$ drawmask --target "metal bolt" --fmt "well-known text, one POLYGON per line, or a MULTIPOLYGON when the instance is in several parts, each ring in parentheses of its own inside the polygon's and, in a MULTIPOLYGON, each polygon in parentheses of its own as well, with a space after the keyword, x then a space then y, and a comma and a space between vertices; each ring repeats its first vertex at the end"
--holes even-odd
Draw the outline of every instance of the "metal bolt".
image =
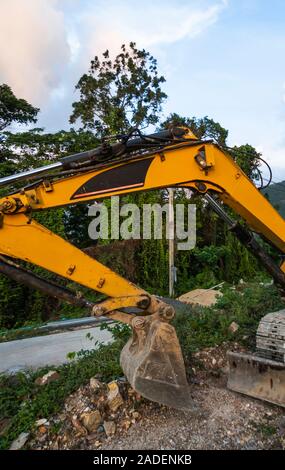
POLYGON ((144 328, 145 322, 146 320, 142 317, 135 317, 132 321, 132 327, 136 329, 142 329, 144 328))
POLYGON ((98 288, 102 288, 105 282, 105 279, 104 278, 100 278, 96 287, 98 288))
POLYGON ((67 268, 67 273, 68 275, 72 275, 76 267, 75 265, 70 265, 68 269, 67 268))
POLYGON ((95 305, 92 310, 92 315, 95 316, 103 316, 106 312, 106 308, 103 308, 105 307, 99 305, 95 305))

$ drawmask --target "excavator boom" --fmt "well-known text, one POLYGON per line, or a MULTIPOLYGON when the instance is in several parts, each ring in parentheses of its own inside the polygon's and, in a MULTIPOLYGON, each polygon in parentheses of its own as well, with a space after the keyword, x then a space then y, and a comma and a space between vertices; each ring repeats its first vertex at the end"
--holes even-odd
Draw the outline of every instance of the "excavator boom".
POLYGON ((147 136, 123 136, 114 145, 107 142, 93 150, 66 157, 51 165, 0 179, 0 186, 9 185, 25 180, 29 183, 19 190, 15 190, 0 200, 0 271, 50 293, 71 302, 76 301, 71 294, 33 279, 31 273, 27 273, 10 259, 28 261, 70 280, 106 295, 108 300, 92 305, 86 301, 93 315, 108 317, 129 324, 134 334, 123 350, 121 356, 121 365, 128 379, 135 389, 147 398, 179 408, 188 408, 191 404, 181 350, 175 331, 170 322, 175 314, 174 309, 146 291, 131 283, 37 222, 32 217, 34 212, 91 201, 107 197, 154 189, 173 187, 189 188, 206 197, 216 211, 222 210, 210 193, 235 210, 247 224, 250 230, 246 230, 242 225, 232 222, 230 227, 239 237, 262 261, 278 283, 285 287, 285 278, 283 266, 279 267, 264 253, 253 236, 252 230, 265 238, 283 253, 285 252, 285 222, 282 218, 228 154, 213 141, 199 141, 189 129, 175 128, 147 136), (124 312, 126 307, 141 311, 140 315, 124 312))

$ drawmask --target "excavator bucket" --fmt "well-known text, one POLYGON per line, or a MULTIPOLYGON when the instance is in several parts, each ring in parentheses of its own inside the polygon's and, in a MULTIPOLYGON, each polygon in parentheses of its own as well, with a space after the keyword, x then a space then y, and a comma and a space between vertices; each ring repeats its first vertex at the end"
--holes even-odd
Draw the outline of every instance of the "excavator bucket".
POLYGON ((248 354, 233 352, 228 352, 229 370, 228 382, 227 386, 231 390, 273 403, 280 406, 285 407, 285 363, 273 361, 253 354, 248 354))
POLYGON ((154 315, 151 315, 146 317, 138 316, 134 318, 131 324, 133 331, 132 336, 122 350, 120 360, 122 368, 128 380, 134 389, 144 397, 151 400, 174 408, 187 410, 195 408, 193 404, 190 396, 182 354, 179 342, 174 327, 167 322, 161 320, 154 315))

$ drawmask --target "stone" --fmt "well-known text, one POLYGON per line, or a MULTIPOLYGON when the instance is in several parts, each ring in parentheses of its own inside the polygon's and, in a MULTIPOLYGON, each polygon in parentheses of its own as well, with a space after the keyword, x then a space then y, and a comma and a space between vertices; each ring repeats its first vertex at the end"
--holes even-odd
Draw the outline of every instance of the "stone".
POLYGON ((102 420, 102 418, 100 412, 97 410, 87 413, 83 413, 81 416, 81 420, 84 426, 88 431, 92 433, 92 432, 96 431, 102 420))
POLYGON ((123 419, 121 422, 121 427, 125 430, 127 431, 130 427, 132 423, 131 422, 129 419, 123 419))
POLYGON ((212 289, 196 289, 191 291, 184 294, 177 298, 180 302, 188 304, 205 306, 206 307, 215 305, 220 297, 222 296, 222 292, 212 289))
POLYGON ((42 434, 46 434, 47 430, 47 428, 46 427, 42 425, 42 426, 39 427, 39 432, 42 434))
POLYGON ((101 388, 102 387, 102 383, 95 377, 92 377, 90 380, 90 388, 93 390, 97 390, 101 388))
POLYGON ((39 377, 35 380, 35 384, 42 386, 48 384, 53 381, 58 380, 60 376, 58 372, 56 371, 49 371, 48 373, 41 377, 39 377))
POLYGON ((114 435, 116 432, 116 425, 114 421, 104 421, 104 428, 105 432, 108 437, 114 435))
POLYGON ((73 425, 77 432, 81 435, 87 435, 87 430, 80 422, 77 418, 76 416, 73 416, 71 420, 73 425))
POLYGON ((40 419, 35 422, 35 426, 38 427, 42 426, 43 425, 47 425, 47 419, 43 418, 44 419, 40 419))
POLYGON ((26 443, 28 439, 30 434, 28 433, 22 432, 18 437, 18 438, 13 441, 10 447, 10 450, 18 450, 22 448, 26 443))
POLYGON ((238 331, 239 327, 239 325, 235 322, 234 321, 230 324, 229 328, 228 328, 231 333, 234 333, 238 331))
POLYGON ((116 381, 115 381, 108 383, 108 392, 107 399, 108 405, 111 411, 115 412, 124 402, 119 389, 118 385, 116 381))

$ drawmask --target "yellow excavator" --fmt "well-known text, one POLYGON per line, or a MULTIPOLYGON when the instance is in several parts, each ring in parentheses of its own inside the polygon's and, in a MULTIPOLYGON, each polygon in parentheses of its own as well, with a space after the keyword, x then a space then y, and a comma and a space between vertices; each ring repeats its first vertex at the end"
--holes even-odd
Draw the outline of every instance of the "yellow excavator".
MULTIPOLYGON (((118 136, 116 141, 107 140, 93 150, 67 156, 52 164, 6 177, 0 178, 0 188, 7 185, 12 188, 6 196, 0 199, 0 271, 17 281, 74 304, 89 308, 92 315, 106 317, 131 325, 133 334, 121 352, 121 366, 131 385, 144 397, 176 408, 188 408, 192 406, 182 354, 175 330, 171 323, 175 313, 174 308, 137 286, 131 283, 37 222, 33 218, 34 213, 42 210, 78 204, 117 195, 163 188, 189 188, 204 197, 211 206, 225 221, 231 230, 257 257, 280 286, 285 287, 285 261, 278 267, 264 250, 258 240, 258 235, 274 245, 281 254, 285 254, 285 221, 224 149, 212 140, 201 141, 187 128, 175 127, 146 136, 137 131, 132 131, 127 135, 118 136), (106 295, 107 299, 98 303, 93 303, 67 289, 39 277, 19 264, 20 260, 35 264, 67 279, 106 295), (229 206, 243 219, 242 223, 233 220, 224 210, 224 205, 229 206), (20 181, 25 181, 24 185, 18 190, 20 181)), ((271 316, 266 327, 261 327, 261 354, 253 357, 229 356, 231 367, 229 386, 233 389, 259 397, 285 406, 284 358, 285 354, 284 337, 285 317, 282 311, 271 316)))

